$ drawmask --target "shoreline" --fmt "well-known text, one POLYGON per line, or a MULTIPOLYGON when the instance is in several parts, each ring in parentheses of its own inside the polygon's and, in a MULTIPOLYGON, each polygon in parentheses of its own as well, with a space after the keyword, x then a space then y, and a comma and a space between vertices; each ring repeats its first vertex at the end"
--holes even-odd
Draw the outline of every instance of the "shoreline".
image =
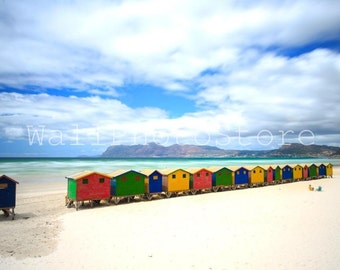
POLYGON ((144 268, 157 269, 161 268, 194 269, 239 269, 269 268, 284 269, 333 269, 340 261, 335 254, 340 247, 340 239, 334 235, 340 225, 340 216, 337 206, 340 202, 337 192, 340 188, 340 167, 334 167, 334 177, 254 188, 197 195, 181 196, 174 198, 139 202, 90 208, 83 208, 78 211, 64 206, 67 182, 23 183, 18 185, 17 196, 16 217, 14 221, 6 219, 0 214, 0 229, 7 231, 0 249, 0 268, 9 269, 64 269, 81 268, 85 269, 110 267, 124 269, 144 268), (309 192, 308 184, 324 187, 322 192, 309 192), (264 254, 268 255, 266 260, 264 254), (289 260, 284 259, 285 255, 289 260), (90 259, 95 256, 95 260, 90 259))

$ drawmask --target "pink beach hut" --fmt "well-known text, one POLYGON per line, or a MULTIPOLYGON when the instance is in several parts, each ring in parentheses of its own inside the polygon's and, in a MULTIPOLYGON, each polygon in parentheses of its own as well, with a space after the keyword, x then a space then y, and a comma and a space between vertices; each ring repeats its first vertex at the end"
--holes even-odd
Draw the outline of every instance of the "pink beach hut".
POLYGON ((274 178, 274 169, 270 166, 269 166, 266 172, 267 177, 266 178, 267 183, 271 183, 270 184, 273 182, 274 178))

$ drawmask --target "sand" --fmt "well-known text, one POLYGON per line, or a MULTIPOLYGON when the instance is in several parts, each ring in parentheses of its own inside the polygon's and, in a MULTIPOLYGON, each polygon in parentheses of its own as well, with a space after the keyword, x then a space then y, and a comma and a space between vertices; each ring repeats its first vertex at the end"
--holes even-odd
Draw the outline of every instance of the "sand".
POLYGON ((0 255, 0 269, 199 269, 338 269, 340 262, 339 252, 340 248, 340 167, 335 167, 333 178, 238 190, 189 196, 181 196, 174 198, 82 209, 78 211, 64 206, 64 198, 66 191, 66 183, 27 184, 19 184, 17 195, 16 220, 12 221, 0 215, 1 238, 0 255), (308 184, 324 188, 322 192, 308 191, 308 184))

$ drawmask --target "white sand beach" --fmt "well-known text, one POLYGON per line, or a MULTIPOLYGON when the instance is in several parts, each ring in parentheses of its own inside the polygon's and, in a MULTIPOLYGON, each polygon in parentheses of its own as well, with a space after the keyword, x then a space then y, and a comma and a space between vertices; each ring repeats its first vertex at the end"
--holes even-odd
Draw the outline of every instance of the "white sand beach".
POLYGON ((1 243, 0 250, 0 269, 199 269, 338 269, 340 264, 340 235, 339 231, 340 225, 340 168, 335 166, 333 178, 299 182, 255 188, 165 199, 82 209, 78 211, 64 206, 64 197, 66 193, 66 182, 51 183, 19 184, 17 194, 16 220, 12 221, 0 214, 1 243), (322 186, 323 192, 309 191, 308 184, 315 187, 322 186))

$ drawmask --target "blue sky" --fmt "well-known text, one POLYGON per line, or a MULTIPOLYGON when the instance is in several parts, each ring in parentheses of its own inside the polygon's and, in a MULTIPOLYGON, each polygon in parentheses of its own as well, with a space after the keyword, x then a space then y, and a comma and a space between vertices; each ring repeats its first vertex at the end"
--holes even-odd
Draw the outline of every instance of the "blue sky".
POLYGON ((99 155, 109 146, 115 144, 144 144, 153 141, 167 146, 174 143, 210 145, 226 149, 274 149, 291 142, 340 146, 340 31, 340 4, 336 1, 213 1, 176 0, 172 1, 52 1, 13 1, 0 3, 0 141, 0 156, 60 156, 99 155))

